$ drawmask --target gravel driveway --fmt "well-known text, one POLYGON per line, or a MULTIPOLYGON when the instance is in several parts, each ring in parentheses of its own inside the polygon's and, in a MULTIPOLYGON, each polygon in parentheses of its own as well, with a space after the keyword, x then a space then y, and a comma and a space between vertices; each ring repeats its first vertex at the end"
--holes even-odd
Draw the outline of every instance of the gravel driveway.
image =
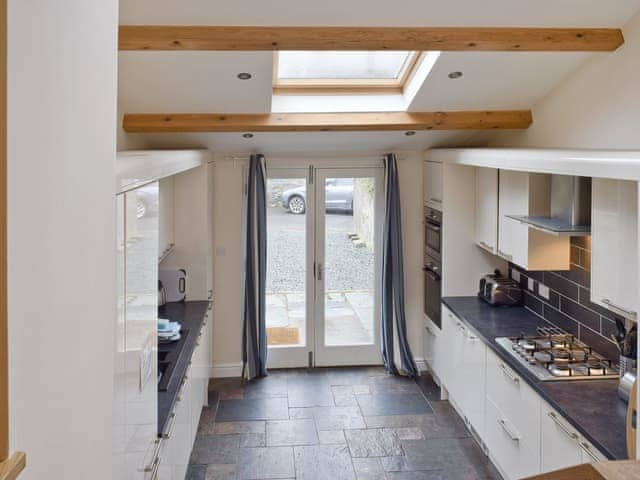
MULTIPOLYGON (((305 263, 305 248, 304 215, 292 215, 278 208, 270 208, 268 214, 268 275, 267 292, 302 292, 305 280, 303 267, 305 263)), ((353 216, 342 214, 328 214, 327 219, 327 235, 325 275, 327 282, 327 291, 364 290, 373 288, 375 267, 374 262, 374 253, 366 247, 355 247, 347 235, 353 228, 353 216)))

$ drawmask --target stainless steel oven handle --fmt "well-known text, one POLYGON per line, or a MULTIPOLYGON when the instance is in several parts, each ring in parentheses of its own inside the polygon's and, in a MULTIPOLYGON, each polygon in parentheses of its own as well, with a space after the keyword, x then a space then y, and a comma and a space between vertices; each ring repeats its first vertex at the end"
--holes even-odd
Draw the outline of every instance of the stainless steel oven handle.
POLYGON ((554 422, 567 436, 573 440, 577 441, 579 437, 576 433, 569 430, 560 420, 557 415, 553 412, 548 412, 548 417, 552 419, 554 422))
POLYGON ((438 199, 434 197, 430 197, 429 200, 440 204, 442 203, 442 200, 440 199, 438 199))

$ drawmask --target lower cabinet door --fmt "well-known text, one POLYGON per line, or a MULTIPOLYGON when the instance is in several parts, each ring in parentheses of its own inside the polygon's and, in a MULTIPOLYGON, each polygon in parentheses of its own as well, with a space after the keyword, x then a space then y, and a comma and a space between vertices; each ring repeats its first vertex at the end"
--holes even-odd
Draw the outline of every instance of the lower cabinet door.
POLYGON ((512 421, 503 414, 491 399, 487 398, 486 407, 486 442, 491 457, 505 476, 506 480, 514 480, 537 474, 540 468, 539 457, 539 438, 530 438, 525 433, 518 430, 512 421))
POLYGON ((174 433, 175 447, 173 453, 173 480, 184 480, 187 471, 191 450, 191 406, 190 402, 191 384, 188 378, 184 385, 175 408, 176 415, 174 433))
POLYGON ((468 421, 481 439, 485 437, 485 403, 486 391, 486 357, 487 349, 485 345, 472 331, 467 328, 463 343, 464 341, 462 356, 462 397, 460 402, 462 410, 468 421))
POLYGON ((569 467, 584 463, 582 449, 579 444, 579 436, 575 430, 556 412, 547 405, 543 405, 541 415, 541 473, 549 472, 555 470, 569 467))

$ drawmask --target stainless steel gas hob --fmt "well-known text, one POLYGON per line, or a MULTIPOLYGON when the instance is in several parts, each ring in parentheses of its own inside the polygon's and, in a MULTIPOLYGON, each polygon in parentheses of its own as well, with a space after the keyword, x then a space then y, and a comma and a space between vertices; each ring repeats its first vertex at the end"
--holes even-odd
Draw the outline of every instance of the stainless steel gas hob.
POLYGON ((614 379, 619 377, 618 367, 614 363, 595 352, 588 346, 571 335, 552 327, 540 327, 536 336, 505 337, 496 338, 496 342, 514 357, 530 372, 541 381, 591 380, 602 379, 614 379))

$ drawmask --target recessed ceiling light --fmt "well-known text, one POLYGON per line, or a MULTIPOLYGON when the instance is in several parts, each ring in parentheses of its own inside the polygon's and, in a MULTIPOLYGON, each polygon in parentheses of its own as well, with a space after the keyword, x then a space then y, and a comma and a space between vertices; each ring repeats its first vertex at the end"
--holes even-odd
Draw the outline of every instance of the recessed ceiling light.
POLYGON ((245 133, 241 136, 246 139, 250 139, 254 137, 254 134, 250 133, 245 133))
POLYGON ((252 76, 250 73, 246 72, 242 72, 237 74, 237 78, 241 80, 248 80, 252 78, 252 76))
POLYGON ((449 73, 448 76, 450 79, 457 79, 463 76, 463 73, 459 71, 456 71, 449 73))
POLYGON ((412 136, 416 134, 416 132, 414 131, 406 131, 405 134, 407 136, 412 136))

